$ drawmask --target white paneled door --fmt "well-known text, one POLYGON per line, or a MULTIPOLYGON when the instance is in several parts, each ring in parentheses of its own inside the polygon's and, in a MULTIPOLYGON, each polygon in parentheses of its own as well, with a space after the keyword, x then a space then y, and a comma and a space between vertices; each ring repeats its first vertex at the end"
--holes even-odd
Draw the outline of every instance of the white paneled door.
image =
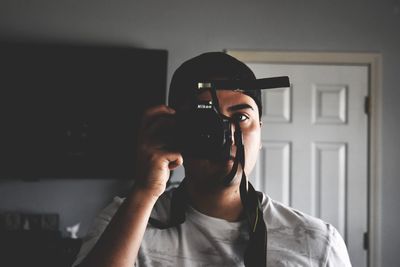
POLYGON ((318 217, 334 225, 345 239, 353 266, 360 267, 367 267, 367 254, 363 246, 363 237, 367 229, 367 183, 368 119, 364 108, 365 98, 368 94, 368 70, 367 66, 298 64, 278 64, 248 63, 258 78, 286 75, 290 77, 291 87, 263 91, 263 112, 262 147, 258 164, 250 177, 256 188, 267 193, 273 198, 304 212, 318 217))

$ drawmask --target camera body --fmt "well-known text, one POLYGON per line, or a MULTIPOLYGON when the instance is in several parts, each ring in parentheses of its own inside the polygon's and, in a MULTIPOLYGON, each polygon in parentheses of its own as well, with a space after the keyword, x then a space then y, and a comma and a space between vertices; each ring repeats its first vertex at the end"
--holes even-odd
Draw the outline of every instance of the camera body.
POLYGON ((173 149, 181 152, 184 157, 188 157, 218 161, 225 161, 229 159, 232 145, 232 128, 229 120, 220 116, 213 105, 212 101, 202 101, 194 104, 194 106, 188 110, 182 111, 178 111, 176 114, 176 126, 171 139, 173 149))

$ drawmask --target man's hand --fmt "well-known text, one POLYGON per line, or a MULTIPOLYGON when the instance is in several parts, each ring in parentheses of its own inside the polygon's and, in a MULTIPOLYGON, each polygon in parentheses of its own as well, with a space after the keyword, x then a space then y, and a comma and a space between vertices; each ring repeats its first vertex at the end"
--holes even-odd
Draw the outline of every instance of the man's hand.
POLYGON ((181 154, 175 151, 167 150, 170 144, 166 144, 166 136, 172 133, 171 128, 175 126, 173 116, 175 114, 175 110, 164 105, 160 105, 148 109, 144 114, 138 141, 137 168, 135 174, 135 190, 143 190, 158 198, 165 190, 168 179, 170 175, 170 170, 172 170, 183 164, 183 159, 181 154))

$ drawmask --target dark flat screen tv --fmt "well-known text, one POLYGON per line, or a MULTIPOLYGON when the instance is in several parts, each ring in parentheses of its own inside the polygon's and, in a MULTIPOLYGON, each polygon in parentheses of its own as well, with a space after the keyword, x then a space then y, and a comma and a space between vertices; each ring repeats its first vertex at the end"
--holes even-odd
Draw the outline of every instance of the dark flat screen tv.
POLYGON ((150 106, 165 103, 166 93, 167 51, 122 47, 34 44, 7 44, 0 44, 0 178, 21 179, 66 178, 133 178, 137 132, 143 110, 150 106))

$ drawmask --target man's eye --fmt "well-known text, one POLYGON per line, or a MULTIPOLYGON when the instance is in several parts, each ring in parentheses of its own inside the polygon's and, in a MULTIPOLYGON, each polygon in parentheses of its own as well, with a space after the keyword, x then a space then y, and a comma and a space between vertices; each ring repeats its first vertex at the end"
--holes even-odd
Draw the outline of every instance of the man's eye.
POLYGON ((244 121, 248 119, 248 116, 247 116, 243 114, 236 114, 233 116, 235 120, 240 122, 244 121))

